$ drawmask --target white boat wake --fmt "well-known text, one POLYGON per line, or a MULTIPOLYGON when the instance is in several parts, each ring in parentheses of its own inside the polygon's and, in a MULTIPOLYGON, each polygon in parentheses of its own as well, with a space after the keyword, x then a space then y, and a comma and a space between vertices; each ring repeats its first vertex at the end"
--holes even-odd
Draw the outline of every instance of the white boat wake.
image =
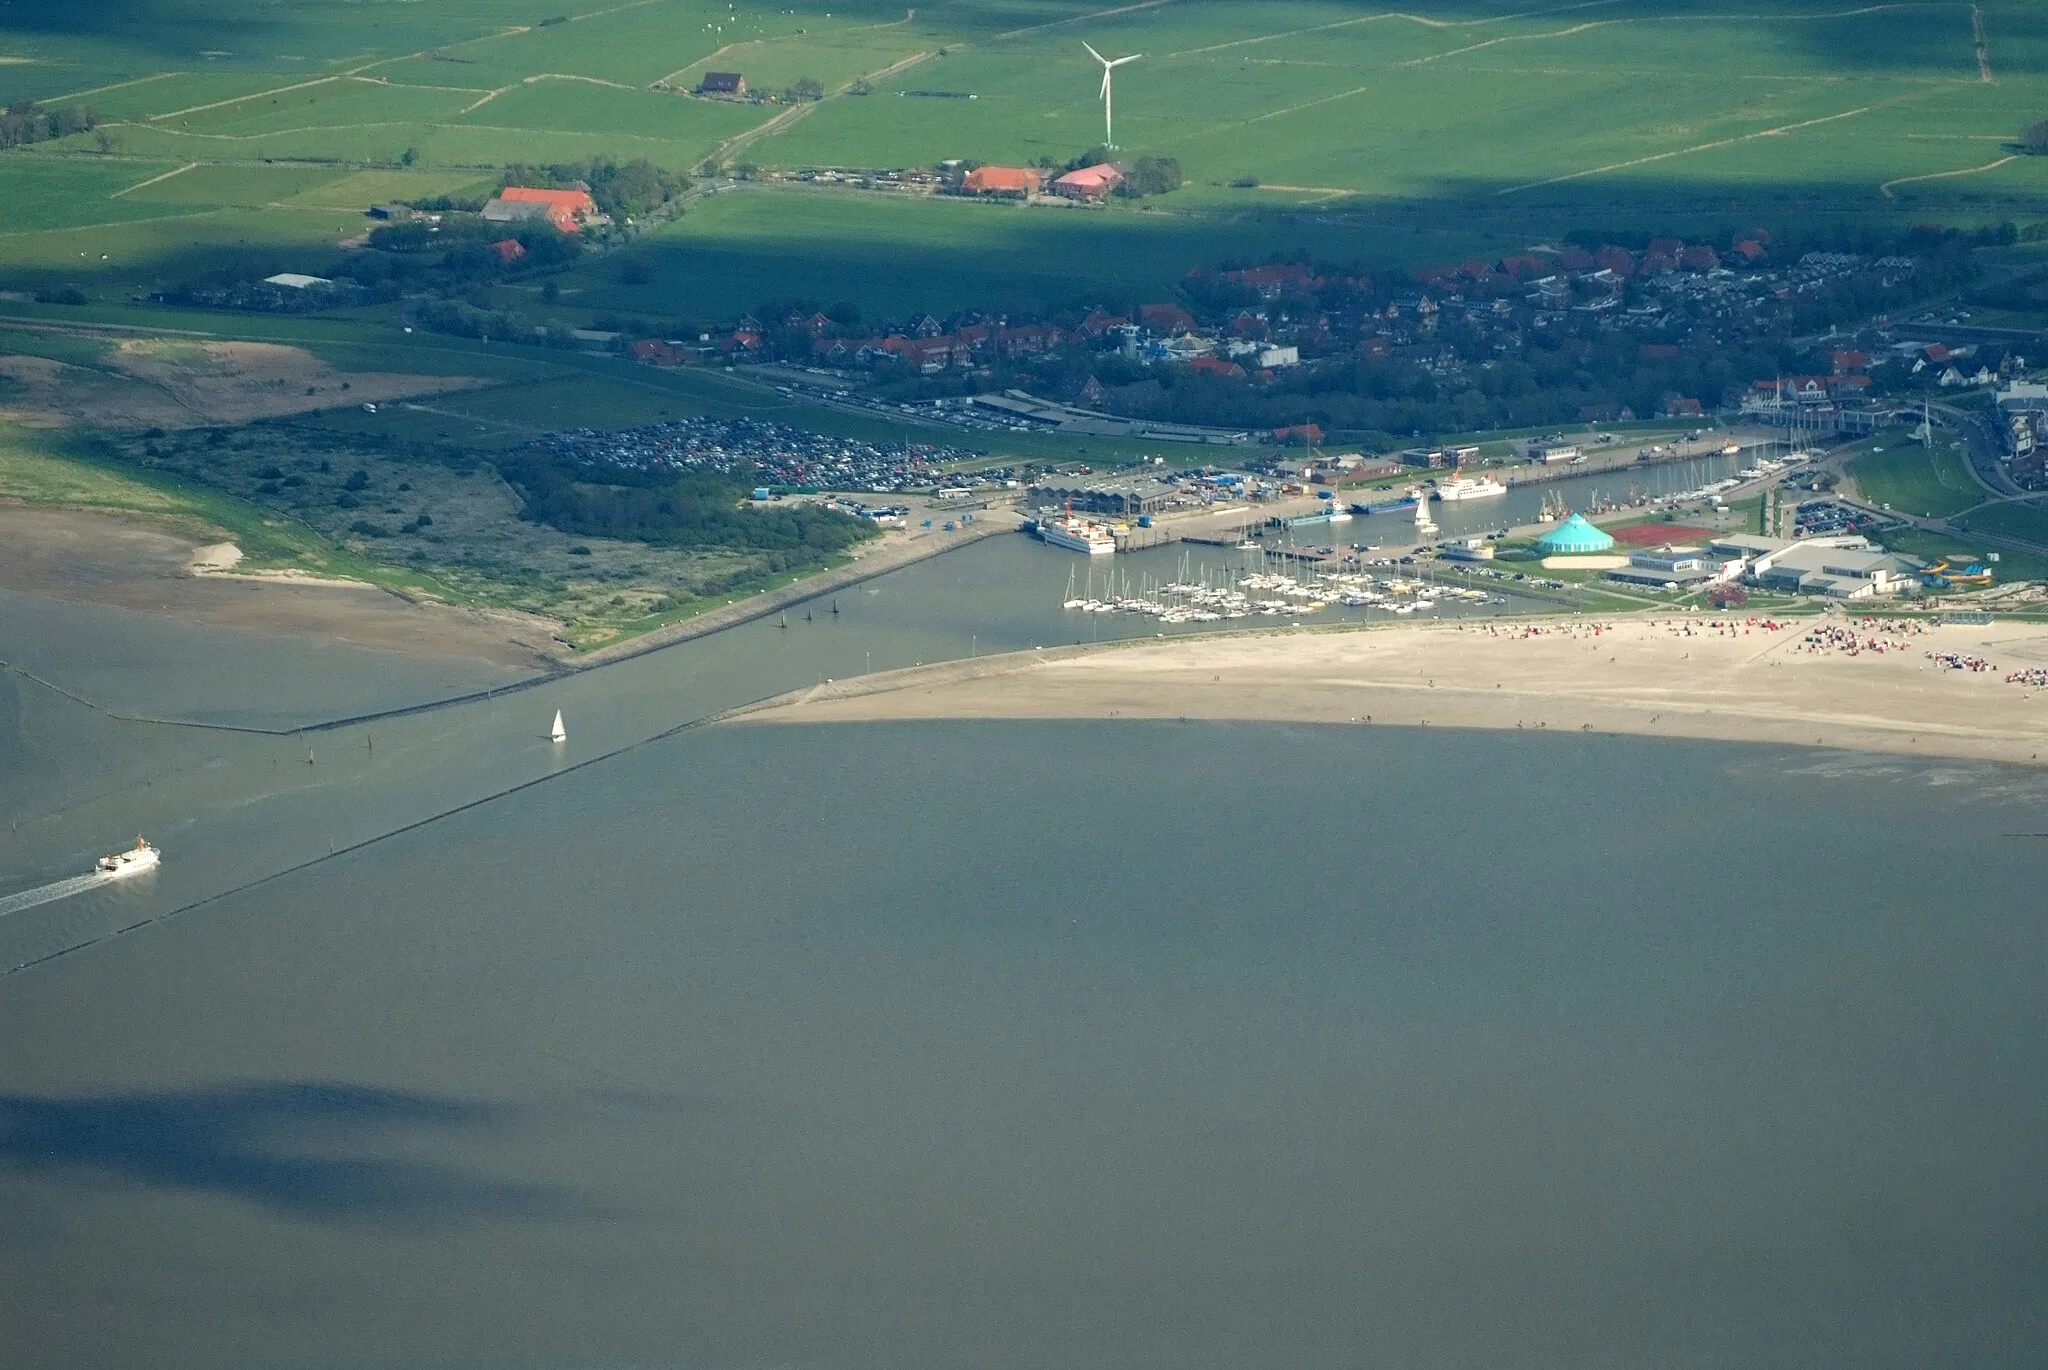
POLYGON ((0 898, 0 918, 50 902, 69 897, 108 882, 115 877, 97 872, 69 878, 0 898))

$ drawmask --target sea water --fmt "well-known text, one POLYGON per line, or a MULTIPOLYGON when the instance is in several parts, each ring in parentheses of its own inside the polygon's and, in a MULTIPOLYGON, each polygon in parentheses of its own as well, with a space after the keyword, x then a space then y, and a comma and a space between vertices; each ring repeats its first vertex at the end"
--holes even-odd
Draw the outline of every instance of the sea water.
POLYGON ((1272 724, 986 723, 669 728, 877 650, 895 659, 1006 645, 1056 616, 939 613, 974 563, 948 557, 809 626, 761 624, 530 692, 418 717, 304 738, 126 724, 12 676, 0 688, 10 892, 77 871, 68 858, 148 830, 167 855, 157 872, 0 919, 0 945, 31 964, 0 982, 0 1309, 13 1365, 285 1365, 1891 1365, 2024 1363, 2043 1344, 2048 1098, 2041 884, 2048 783, 2012 769, 1689 742, 1272 724), (571 730, 560 750, 544 737, 555 706, 571 730))

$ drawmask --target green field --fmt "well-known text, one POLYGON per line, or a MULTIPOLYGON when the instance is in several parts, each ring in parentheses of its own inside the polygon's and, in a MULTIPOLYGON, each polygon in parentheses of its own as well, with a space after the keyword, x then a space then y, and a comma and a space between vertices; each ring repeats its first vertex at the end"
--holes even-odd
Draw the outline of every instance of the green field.
POLYGON ((1982 503, 1992 496, 1973 478, 1961 453, 1947 439, 1937 439, 1930 450, 1907 436, 1893 434, 1884 439, 1881 448, 1853 459, 1848 469, 1864 499, 1893 510, 1921 517, 1945 518, 1982 503))
POLYGON ((2038 502, 2012 501, 1989 505, 1968 515, 1961 520, 1961 526, 1969 531, 1994 534, 2023 540, 2048 549, 2048 507, 2038 502))
POLYGON ((100 132, 0 154, 12 235, 64 230, 64 252, 30 240, 0 261, 0 285, 34 284, 106 252, 117 270, 162 274, 220 249, 340 240, 365 203, 480 184, 508 162, 641 156, 683 171, 712 156, 772 168, 924 166, 943 158, 1068 160, 1102 140, 1096 73, 1080 42, 1144 58, 1117 73, 1118 136, 1126 151, 1179 157, 1190 184, 1153 206, 1082 215, 917 202, 873 207, 852 191, 698 207, 654 246, 660 307, 684 315, 796 293, 921 307, 1021 301, 1127 284, 1147 291, 1218 255, 1297 249, 1393 265, 1499 254, 1582 225, 1712 231, 1739 222, 2034 218, 2048 211, 2048 160, 2011 156, 2006 141, 2048 110, 2048 13, 2030 0, 1993 0, 1983 7, 1993 82, 1979 79, 1967 6, 1914 2, 1851 10, 1807 0, 1760 0, 1733 13, 1700 0, 1626 0, 1588 7, 1522 9, 1491 0, 1365 11, 1345 0, 1192 0, 1117 8, 1073 0, 945 0, 908 11, 893 0, 816 0, 750 15, 711 0, 565 8, 558 23, 514 0, 423 0, 406 5, 324 7, 309 0, 164 0, 117 21, 1 27, 0 96, 91 104, 104 121, 100 132), (835 96, 807 109, 701 100, 681 93, 712 68, 740 70, 758 91, 813 77, 835 96), (201 164, 153 187, 130 186, 190 161, 201 164), (837 94, 867 75, 871 94, 837 94))

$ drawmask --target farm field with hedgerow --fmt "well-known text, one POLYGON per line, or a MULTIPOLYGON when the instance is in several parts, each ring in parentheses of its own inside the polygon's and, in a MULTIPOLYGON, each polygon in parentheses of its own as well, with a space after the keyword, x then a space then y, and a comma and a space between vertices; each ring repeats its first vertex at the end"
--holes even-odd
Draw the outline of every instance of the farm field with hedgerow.
POLYGON ((413 188, 484 186, 509 163, 643 158, 681 175, 721 169, 768 177, 814 167, 923 168, 945 158, 1065 163, 1104 141, 1098 70, 1082 46, 1143 57, 1116 73, 1117 141, 1125 155, 1175 157, 1187 178, 1182 190, 1094 214, 1004 206, 973 216, 910 196, 855 210, 859 190, 810 190, 733 211, 692 204, 652 252, 663 298, 733 297, 732 252, 783 261, 795 279, 841 278, 840 295, 952 298, 951 275, 992 272, 1027 294, 1114 273, 1135 256, 1151 282, 1216 257, 1302 249, 1360 261, 1406 263, 1543 239, 1586 224, 1660 229, 1855 220, 1983 222, 2026 215, 2048 201, 2048 164, 2009 147, 2021 126, 2048 113, 2048 14, 2021 0, 1985 4, 1986 66, 1979 68, 1968 6, 1906 3, 1846 9, 1810 0, 1768 0, 1743 10, 1664 0, 1531 10, 1494 3, 1427 3, 1396 14, 1332 0, 1176 0, 1128 7, 1070 2, 813 3, 769 10, 691 0, 551 11, 519 0, 436 0, 374 8, 152 0, 97 30, 38 2, 0 19, 0 96, 93 111, 92 129, 0 152, 0 189, 12 206, 0 287, 37 287, 93 267, 91 289, 110 298, 199 265, 350 237, 366 204, 413 188), (712 100, 689 93, 705 70, 739 70, 763 102, 712 100), (928 282, 911 263, 926 248, 939 258, 928 282), (800 81, 823 98, 781 100, 800 81), (324 192, 359 175, 355 196, 324 192))

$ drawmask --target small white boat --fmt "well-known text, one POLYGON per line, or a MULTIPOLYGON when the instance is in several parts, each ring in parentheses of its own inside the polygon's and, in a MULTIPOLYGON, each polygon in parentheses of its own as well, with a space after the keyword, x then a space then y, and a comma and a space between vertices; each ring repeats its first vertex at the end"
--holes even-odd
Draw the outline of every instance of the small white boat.
POLYGON ((95 867, 97 873, 112 878, 123 878, 139 874, 156 866, 160 858, 160 853, 143 838, 138 836, 136 846, 129 850, 100 857, 95 867))
POLYGON ((550 734, 551 740, 555 742, 562 742, 566 740, 566 731, 561 711, 557 710, 554 716, 552 727, 550 734))

